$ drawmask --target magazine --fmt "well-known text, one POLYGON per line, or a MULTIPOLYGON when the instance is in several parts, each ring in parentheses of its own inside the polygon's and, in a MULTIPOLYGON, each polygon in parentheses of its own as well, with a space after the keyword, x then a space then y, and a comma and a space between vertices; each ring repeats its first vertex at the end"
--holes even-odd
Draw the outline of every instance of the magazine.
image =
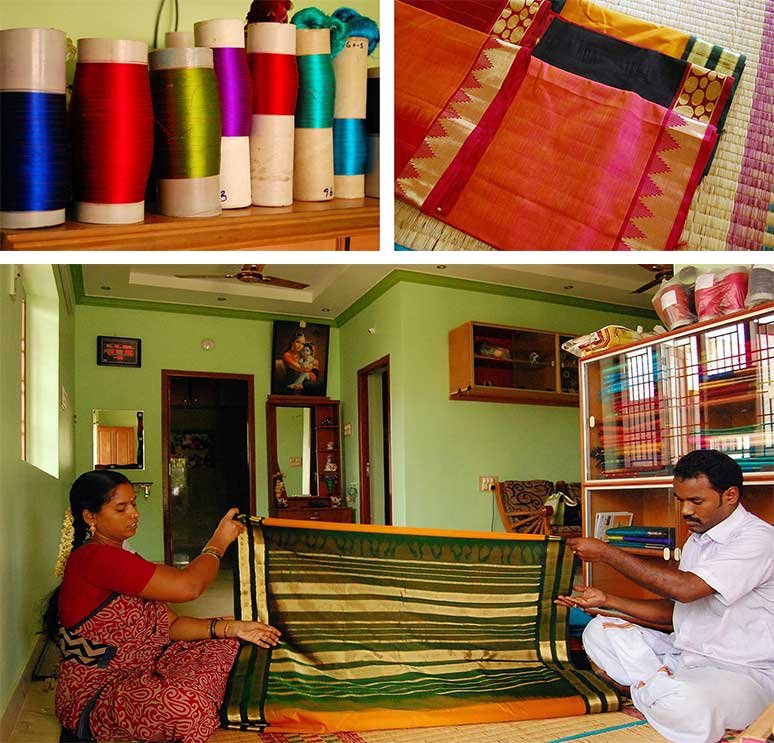
POLYGON ((631 526, 634 515, 630 512, 598 512, 595 517, 594 534, 595 538, 603 540, 608 528, 614 528, 624 526, 631 526))

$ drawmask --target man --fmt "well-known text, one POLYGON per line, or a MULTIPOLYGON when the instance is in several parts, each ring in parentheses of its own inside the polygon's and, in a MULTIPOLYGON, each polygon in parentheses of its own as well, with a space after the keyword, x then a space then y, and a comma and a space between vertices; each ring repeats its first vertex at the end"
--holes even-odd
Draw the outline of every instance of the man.
POLYGON ((583 643, 590 660, 613 682, 630 689, 631 699, 653 727, 674 743, 716 743, 727 729, 745 729, 774 699, 774 527, 749 513, 740 503, 743 475, 737 462, 714 449, 690 452, 676 463, 674 474, 674 497, 680 502, 682 517, 691 533, 684 546, 678 571, 657 560, 638 557, 599 540, 584 538, 568 539, 568 544, 583 561, 604 563, 663 599, 637 600, 607 594, 596 588, 577 586, 580 596, 558 598, 557 603, 587 609, 602 608, 631 616, 636 621, 674 626, 671 634, 639 626, 617 617, 596 616, 584 630, 583 643))

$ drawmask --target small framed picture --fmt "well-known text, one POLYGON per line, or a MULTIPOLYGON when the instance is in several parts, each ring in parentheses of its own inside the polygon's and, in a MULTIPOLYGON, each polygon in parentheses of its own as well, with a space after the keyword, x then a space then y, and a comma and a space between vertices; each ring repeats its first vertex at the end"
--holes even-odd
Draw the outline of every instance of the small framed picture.
POLYGON ((105 336, 97 336, 97 365, 136 367, 141 367, 141 339, 105 336))

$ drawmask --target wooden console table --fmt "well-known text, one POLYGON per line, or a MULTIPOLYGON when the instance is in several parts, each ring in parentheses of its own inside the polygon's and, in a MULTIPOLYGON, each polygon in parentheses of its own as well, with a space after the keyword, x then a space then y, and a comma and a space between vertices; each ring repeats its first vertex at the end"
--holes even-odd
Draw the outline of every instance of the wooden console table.
POLYGON ((148 213, 143 223, 128 225, 94 225, 71 221, 57 227, 23 230, 3 230, 2 250, 253 250, 264 249, 287 250, 379 250, 379 199, 367 198, 351 200, 334 200, 330 202, 295 202, 292 206, 272 208, 260 207, 226 210, 218 217, 196 218, 174 218, 148 213))

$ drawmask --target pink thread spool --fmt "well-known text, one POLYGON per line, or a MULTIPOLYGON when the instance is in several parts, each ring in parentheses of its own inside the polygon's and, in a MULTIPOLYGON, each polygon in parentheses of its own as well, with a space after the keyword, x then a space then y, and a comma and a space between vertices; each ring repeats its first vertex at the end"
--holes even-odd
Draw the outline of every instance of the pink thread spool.
POLYGON ((679 281, 674 279, 663 283, 652 300, 653 305, 657 314, 668 330, 673 330, 695 322, 696 318, 691 310, 688 293, 684 285, 679 281))

